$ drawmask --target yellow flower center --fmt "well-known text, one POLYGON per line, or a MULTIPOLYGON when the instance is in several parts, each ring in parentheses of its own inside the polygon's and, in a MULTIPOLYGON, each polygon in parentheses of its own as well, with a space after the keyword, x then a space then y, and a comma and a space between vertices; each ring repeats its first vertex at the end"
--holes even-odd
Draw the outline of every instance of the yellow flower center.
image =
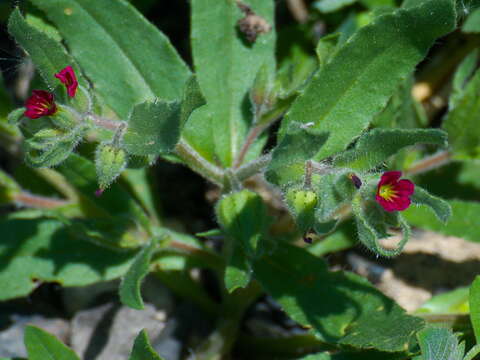
POLYGON ((380 187, 379 194, 381 197, 388 201, 390 201, 395 198, 397 197, 397 190, 396 192, 391 184, 385 184, 380 187))

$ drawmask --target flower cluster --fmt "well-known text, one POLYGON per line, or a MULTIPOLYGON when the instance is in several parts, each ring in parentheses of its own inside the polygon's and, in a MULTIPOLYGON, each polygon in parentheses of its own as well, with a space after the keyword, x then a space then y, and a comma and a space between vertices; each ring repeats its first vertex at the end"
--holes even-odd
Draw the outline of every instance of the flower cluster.
POLYGON ((414 184, 409 180, 400 178, 402 174, 400 171, 390 171, 383 174, 377 186, 376 200, 385 210, 389 212, 406 210, 411 204, 410 196, 414 193, 414 184))
MULTIPOLYGON (((55 102, 55 97, 53 93, 43 90, 33 90, 31 95, 27 100, 25 104, 26 111, 24 113, 25 116, 31 119, 36 119, 41 117, 54 115, 57 111, 57 106, 55 102)), ((78 86, 78 82, 74 71, 71 66, 68 66, 55 75, 67 88, 67 92, 70 97, 74 97, 78 86)))

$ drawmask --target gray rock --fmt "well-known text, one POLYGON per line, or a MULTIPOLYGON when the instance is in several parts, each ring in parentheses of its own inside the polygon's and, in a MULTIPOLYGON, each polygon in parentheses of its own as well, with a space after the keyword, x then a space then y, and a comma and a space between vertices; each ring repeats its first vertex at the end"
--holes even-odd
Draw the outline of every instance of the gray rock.
POLYGON ((71 339, 71 345, 73 350, 84 360, 100 360, 127 359, 131 351, 133 344, 135 338, 142 329, 146 329, 150 338, 157 337, 163 329, 165 325, 164 320, 167 316, 163 310, 157 311, 154 306, 150 304, 146 304, 144 310, 139 311, 123 306, 118 303, 108 303, 93 308, 81 311, 73 318, 71 328, 72 332, 71 339))

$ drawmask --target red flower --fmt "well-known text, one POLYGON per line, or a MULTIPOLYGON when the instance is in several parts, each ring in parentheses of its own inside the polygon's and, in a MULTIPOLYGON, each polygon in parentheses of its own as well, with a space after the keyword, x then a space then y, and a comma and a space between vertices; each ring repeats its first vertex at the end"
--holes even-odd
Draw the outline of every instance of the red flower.
POLYGON ((68 66, 59 72, 60 73, 55 74, 56 79, 57 78, 66 86, 68 95, 71 97, 74 97, 78 86, 78 82, 74 71, 72 67, 68 66))
POLYGON ((383 174, 380 181, 377 186, 376 200, 387 212, 398 211, 402 211, 408 208, 411 203, 410 197, 414 192, 414 184, 409 180, 403 179, 399 180, 402 174, 400 171, 390 171, 383 174))
POLYGON ((24 116, 34 119, 40 118, 40 117, 53 115, 57 110, 56 105, 54 101, 54 94, 47 91, 41 90, 33 90, 31 97, 28 98, 25 104, 26 110, 24 113, 24 116))

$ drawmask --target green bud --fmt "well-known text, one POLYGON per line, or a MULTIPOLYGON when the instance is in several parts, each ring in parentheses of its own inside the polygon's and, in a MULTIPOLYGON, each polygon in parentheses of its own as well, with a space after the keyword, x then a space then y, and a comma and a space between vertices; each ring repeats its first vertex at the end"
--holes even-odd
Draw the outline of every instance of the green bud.
POLYGON ((102 191, 108 187, 121 173, 125 168, 127 164, 127 156, 124 150, 111 144, 100 144, 97 149, 95 159, 96 169, 99 186, 102 191))
POLYGON ((49 116, 50 119, 55 126, 61 129, 67 130, 71 130, 78 125, 79 120, 75 114, 69 108, 59 104, 57 104, 58 110, 53 115, 49 116))
POLYGON ((82 139, 85 133, 86 129, 84 126, 80 125, 67 132, 63 130, 49 128, 38 131, 30 138, 25 141, 25 145, 26 155, 25 159, 28 164, 33 167, 50 167, 58 165, 66 159, 73 151, 75 147, 82 139))
POLYGON ((318 202, 318 198, 315 192, 309 190, 295 189, 288 189, 286 196, 287 203, 290 210, 295 219, 296 222, 299 229, 304 232, 310 230, 314 226, 315 220, 315 208, 318 202))
POLYGON ((266 65, 260 66, 260 68, 255 78, 254 83, 250 92, 250 98, 253 105, 254 105, 257 112, 261 108, 266 109, 270 108, 274 100, 272 94, 272 82, 269 69, 266 65))

